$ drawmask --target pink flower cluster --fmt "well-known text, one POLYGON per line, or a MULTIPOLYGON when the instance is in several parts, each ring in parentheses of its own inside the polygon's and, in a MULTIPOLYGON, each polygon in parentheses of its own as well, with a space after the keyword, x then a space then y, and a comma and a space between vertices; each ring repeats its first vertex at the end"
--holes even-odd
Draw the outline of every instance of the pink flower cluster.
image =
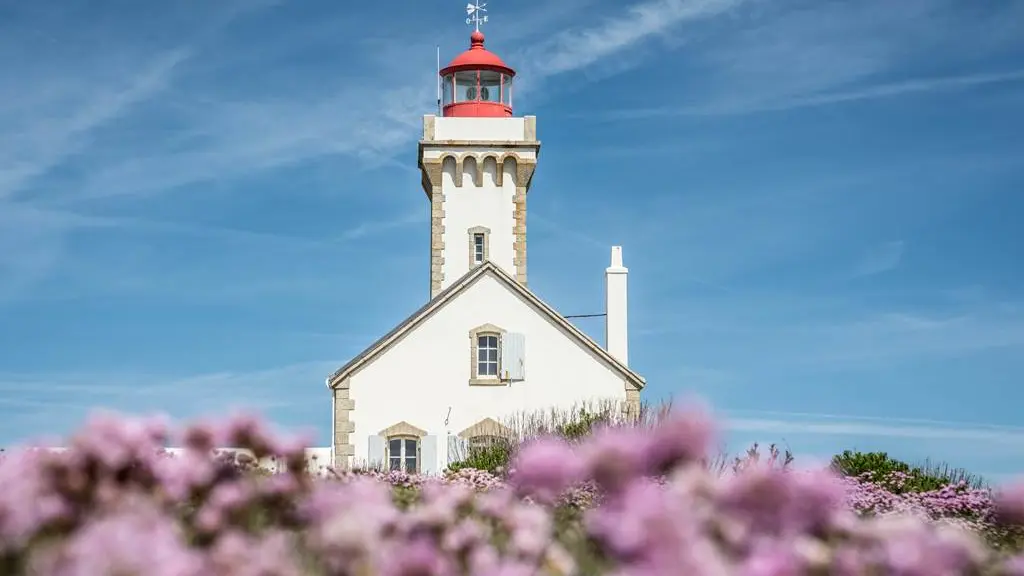
POLYGON ((316 478, 307 474, 301 445, 278 443, 254 420, 238 419, 219 426, 195 425, 176 438, 160 422, 98 417, 72 438, 67 452, 19 451, 0 460, 0 574, 268 575, 346 574, 357 575, 530 575, 534 574, 707 575, 891 574, 932 576, 983 573, 1024 575, 1024 558, 1000 558, 970 529, 934 520, 952 517, 987 523, 1024 523, 1024 487, 994 495, 956 486, 923 495, 894 497, 883 485, 900 478, 842 480, 825 471, 799 472, 749 460, 728 477, 716 474, 703 465, 712 437, 711 421, 699 412, 682 412, 652 428, 603 429, 576 444, 549 437, 522 446, 505 480, 477 470, 460 470, 441 479, 382 472, 338 473, 335 478, 316 478), (216 445, 249 449, 257 459, 277 455, 286 463, 284 473, 254 474, 252 460, 211 456, 216 445), (186 446, 181 456, 169 457, 161 451, 172 439, 186 446), (399 502, 394 493, 399 488, 416 493, 412 502, 399 502))
POLYGON ((848 504, 859 512, 872 515, 911 514, 934 520, 956 518, 985 524, 994 520, 993 501, 989 490, 971 488, 964 482, 949 485, 940 489, 926 492, 905 492, 901 489, 910 477, 903 472, 893 472, 887 477, 875 480, 870 472, 857 479, 846 478, 842 480, 848 487, 848 504))

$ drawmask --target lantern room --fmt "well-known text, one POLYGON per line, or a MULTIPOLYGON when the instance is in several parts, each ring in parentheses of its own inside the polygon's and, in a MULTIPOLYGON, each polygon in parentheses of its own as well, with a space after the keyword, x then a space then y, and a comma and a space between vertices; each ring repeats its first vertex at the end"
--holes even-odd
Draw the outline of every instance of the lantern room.
POLYGON ((484 48, 484 34, 475 30, 471 35, 471 47, 453 59, 448 66, 440 70, 442 113, 443 117, 512 117, 512 81, 516 72, 509 67, 495 54, 484 48))

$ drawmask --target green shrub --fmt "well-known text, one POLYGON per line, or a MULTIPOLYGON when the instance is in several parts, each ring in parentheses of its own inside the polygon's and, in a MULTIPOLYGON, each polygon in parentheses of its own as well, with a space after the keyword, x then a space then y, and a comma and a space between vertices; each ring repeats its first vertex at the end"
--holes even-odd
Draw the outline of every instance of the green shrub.
POLYGON ((611 415, 604 411, 600 412, 594 412, 590 411, 585 407, 578 407, 572 411, 570 418, 556 426, 556 435, 560 436, 570 441, 575 441, 587 437, 592 431, 595 425, 605 424, 609 424, 613 421, 611 415))
POLYGON ((864 452, 847 450, 840 454, 833 456, 832 461, 832 468, 845 476, 858 477, 870 472, 877 478, 887 476, 894 472, 910 473, 911 469, 907 463, 891 458, 884 452, 864 452))
POLYGON ((499 476, 507 467, 513 453, 513 447, 511 443, 503 440, 494 442, 486 446, 470 448, 465 458, 460 461, 449 464, 448 470, 454 472, 466 468, 482 470, 499 476))
POLYGON ((852 477, 862 477, 867 473, 872 482, 882 484, 893 493, 923 492, 940 489, 946 486, 962 482, 973 488, 978 488, 984 485, 983 480, 961 469, 953 468, 947 465, 934 465, 926 461, 923 465, 912 465, 891 457, 886 452, 864 452, 848 450, 832 458, 832 468, 841 474, 852 477), (906 475, 905 482, 892 482, 894 474, 906 475))

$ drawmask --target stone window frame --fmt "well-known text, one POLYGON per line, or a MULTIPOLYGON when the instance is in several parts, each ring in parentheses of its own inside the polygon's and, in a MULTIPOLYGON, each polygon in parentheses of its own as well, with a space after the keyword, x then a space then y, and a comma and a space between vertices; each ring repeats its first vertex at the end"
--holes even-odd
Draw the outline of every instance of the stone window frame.
POLYGON ((480 265, 490 259, 489 248, 489 241, 490 229, 482 226, 477 226, 467 229, 468 239, 468 260, 470 269, 480 265), (475 237, 479 234, 483 234, 483 257, 481 262, 476 262, 475 257, 475 237))
POLYGON ((484 445, 494 444, 496 440, 500 442, 512 442, 512 431, 506 426, 494 419, 489 417, 481 420, 469 427, 459 433, 458 437, 462 439, 466 442, 467 447, 470 451, 482 447, 478 439, 487 439, 484 445))
POLYGON ((391 471, 391 463, 390 445, 392 440, 402 440, 404 445, 404 440, 414 440, 416 444, 416 469, 412 471, 405 470, 405 461, 408 456, 404 453, 400 456, 401 460, 401 465, 400 469, 410 474, 418 473, 422 468, 422 441, 423 437, 427 436, 427 432, 404 421, 398 423, 380 431, 378 435, 384 438, 384 459, 385 471, 391 471))
POLYGON ((470 346, 470 374, 469 385, 474 386, 499 386, 506 384, 501 378, 501 344, 503 336, 508 331, 493 324, 488 323, 474 328, 469 331, 470 346), (478 374, 478 364, 477 360, 479 340, 480 336, 496 336, 498 340, 498 374, 495 376, 482 376, 478 374))

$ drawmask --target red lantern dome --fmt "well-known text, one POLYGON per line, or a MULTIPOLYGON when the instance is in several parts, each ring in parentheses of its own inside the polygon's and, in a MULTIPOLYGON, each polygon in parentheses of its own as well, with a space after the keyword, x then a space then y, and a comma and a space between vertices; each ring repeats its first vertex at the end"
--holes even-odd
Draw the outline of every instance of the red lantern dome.
POLYGON ((471 35, 471 43, 470 48, 457 56, 444 68, 440 71, 442 90, 442 109, 444 117, 512 117, 512 81, 516 72, 508 66, 495 54, 484 47, 484 34, 475 30, 471 35))

